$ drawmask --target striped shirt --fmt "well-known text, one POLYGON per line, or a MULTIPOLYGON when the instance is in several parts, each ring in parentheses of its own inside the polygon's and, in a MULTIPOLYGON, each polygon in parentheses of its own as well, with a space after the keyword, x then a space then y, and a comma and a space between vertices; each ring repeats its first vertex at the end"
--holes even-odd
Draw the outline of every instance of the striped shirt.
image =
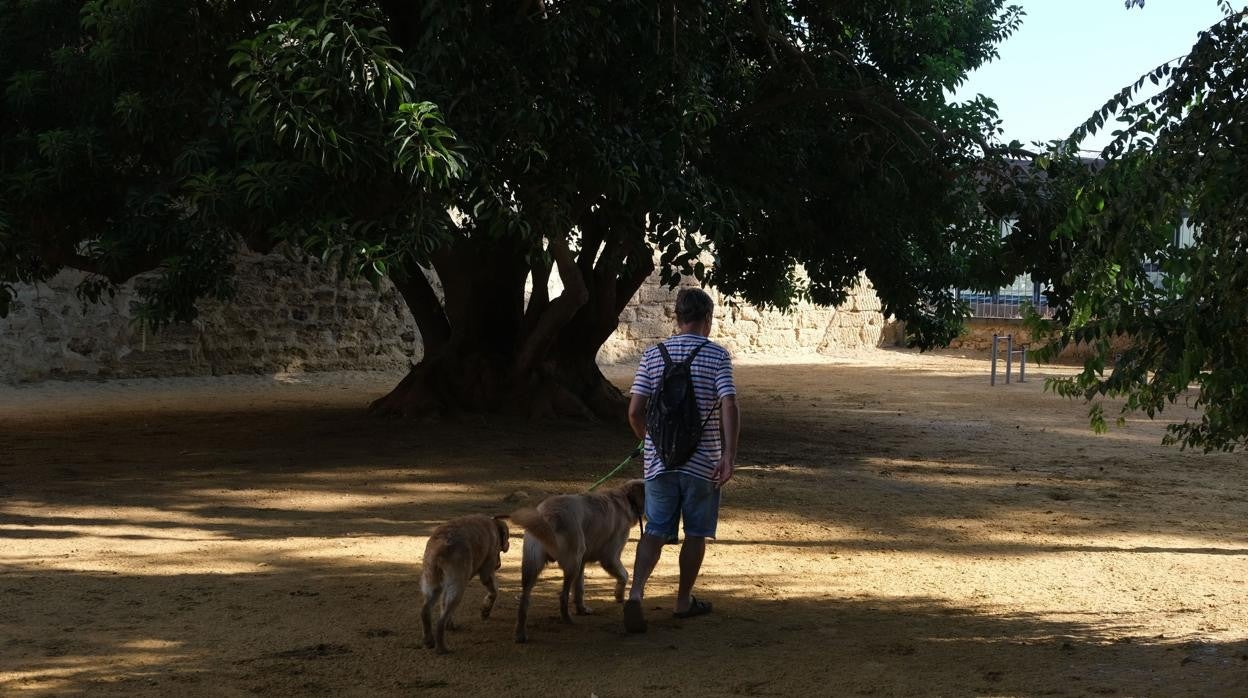
MULTIPOLYGON (((706 421, 699 446, 689 461, 676 469, 710 481, 722 451, 721 418, 722 410, 716 409, 708 421, 707 416, 719 399, 736 394, 730 356, 724 348, 697 334, 678 334, 663 342, 674 364, 684 361, 695 347, 705 344, 695 357, 691 367, 691 373, 701 419, 706 421)), ((641 360, 631 390, 632 395, 651 396, 662 382, 665 361, 655 345, 646 350, 641 360)), ((648 434, 645 440, 645 479, 650 480, 666 471, 648 434)))

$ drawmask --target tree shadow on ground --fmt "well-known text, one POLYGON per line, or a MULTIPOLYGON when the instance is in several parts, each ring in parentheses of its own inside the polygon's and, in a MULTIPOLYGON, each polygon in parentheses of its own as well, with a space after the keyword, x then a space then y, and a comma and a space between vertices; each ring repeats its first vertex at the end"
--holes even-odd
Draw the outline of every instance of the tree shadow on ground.
MULTIPOLYGON (((1 691, 30 690, 126 694, 339 693, 373 695, 433 690, 449 695, 635 695, 641 690, 703 695, 1243 695, 1248 664, 1248 644, 1196 642, 1139 635, 1140 630, 1104 620, 1049 613, 1006 614, 991 608, 960 608, 930 597, 835 598, 781 576, 706 578, 716 606, 713 615, 688 621, 670 619, 661 598, 647 604, 650 632, 627 636, 602 576, 591 582, 588 596, 599 612, 568 627, 557 620, 553 578, 539 582, 527 646, 511 641, 518 572, 513 558, 500 573, 503 594, 490 621, 474 617, 481 590, 471 588, 458 616, 462 626, 449 640, 455 653, 445 658, 420 649, 415 580, 408 566, 286 563, 265 574, 124 575, 8 568, 3 583, 1 691), (750 582, 790 586, 785 598, 763 598, 750 582)), ((672 580, 659 576, 659 589, 672 580)))
MULTIPOLYGON (((655 601, 651 634, 625 636, 601 573, 589 585, 602 614, 568 628, 556 621, 553 571, 539 584, 529 646, 511 644, 517 554, 507 557, 497 618, 483 623, 470 614, 481 593, 474 588, 461 612, 468 626, 451 641, 458 654, 443 659, 418 650, 416 577, 422 537, 441 521, 461 514, 506 512, 543 493, 579 491, 613 467, 634 445, 619 425, 537 424, 497 418, 417 424, 369 419, 358 408, 296 401, 266 409, 155 410, 121 406, 109 413, 9 420, 0 436, 0 565, 0 691, 39 687, 52 692, 325 693, 590 694, 631 696, 644 689, 700 694, 871 694, 1244 695, 1244 647, 1233 641, 1205 642, 1129 627, 1134 615, 1027 606, 1027 613, 969 601, 961 588, 913 594, 831 595, 850 581, 779 573, 784 566, 836 552, 872 561, 943 556, 969 566, 979 556, 1117 555, 1213 555, 1223 566, 1248 553, 1241 523, 1248 510, 1241 455, 1206 457, 1160 448, 1158 428, 1106 439, 1083 430, 1081 412, 1055 413, 1037 386, 993 393, 960 377, 916 374, 909 392, 888 392, 877 368, 744 367, 738 374, 745 414, 740 473, 726 492, 719 553, 765 560, 761 565, 709 572, 701 583, 715 599, 716 614, 683 624, 672 621, 655 601)), ((656 581, 672 586, 670 559, 656 581)))
MULTIPOLYGON (((1025 553, 1029 547, 1048 552, 1062 549, 1062 542, 1034 545, 985 541, 976 528, 1025 515, 1025 525, 1056 535, 1163 533, 1192 539, 1176 549, 1243 550, 1248 544, 1238 527, 1248 509, 1248 482, 1221 476, 1246 464, 1242 455, 1204 457, 1131 440, 1112 441, 1080 429, 1081 417, 1051 410, 1052 398, 1035 388, 1007 393, 964 386, 965 376, 919 376, 907 395, 886 392, 878 369, 858 366, 742 367, 738 379, 746 406, 739 473, 725 505, 739 514, 781 514, 799 521, 843 527, 822 537, 830 545, 879 549, 1025 553)), ((536 423, 493 417, 418 423, 372 419, 353 407, 295 403, 266 409, 169 411, 136 410, 20 422, 0 435, 0 538, 71 538, 93 529, 120 540, 135 536, 186 538, 192 529, 215 540, 368 535, 422 535, 443 518, 473 512, 504 513, 524 501, 509 494, 581 491, 630 451, 634 441, 620 426, 536 423)), ((641 472, 636 462, 623 475, 641 472)))

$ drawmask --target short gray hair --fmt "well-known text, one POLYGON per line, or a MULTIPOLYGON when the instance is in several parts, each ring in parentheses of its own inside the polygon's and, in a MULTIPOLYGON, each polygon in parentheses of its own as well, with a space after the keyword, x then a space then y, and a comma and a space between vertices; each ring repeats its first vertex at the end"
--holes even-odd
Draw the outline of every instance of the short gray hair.
POLYGON ((703 321, 711 317, 714 307, 714 303, 709 295, 699 288, 682 288, 678 293, 675 304, 675 311, 678 324, 688 324, 703 321))

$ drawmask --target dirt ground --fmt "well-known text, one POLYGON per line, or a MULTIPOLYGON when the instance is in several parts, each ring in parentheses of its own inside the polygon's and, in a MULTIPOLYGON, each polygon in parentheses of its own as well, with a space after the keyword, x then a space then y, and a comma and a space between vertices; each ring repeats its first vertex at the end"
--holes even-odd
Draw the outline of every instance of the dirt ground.
MULTIPOLYGON (((648 635, 626 635, 604 571, 592 569, 586 595, 597 613, 568 627, 557 621, 557 574, 548 569, 535 594, 527 646, 512 643, 519 546, 504 557, 499 604, 488 622, 471 613, 484 592, 474 585, 465 599, 449 657, 420 649, 417 577, 425 537, 435 524, 459 514, 509 512, 523 495, 581 490, 627 454, 633 441, 621 425, 555 425, 479 420, 417 424, 367 418, 361 407, 395 382, 394 374, 360 374, 62 383, 0 389, 0 693, 203 695, 639 695, 1248 695, 1248 535, 1248 457, 1205 455, 1159 446, 1163 424, 1136 420, 1105 436, 1088 432, 1085 407, 1044 393, 1039 369, 1027 383, 989 387, 983 359, 883 351, 814 364, 744 365, 737 370, 744 424, 738 474, 726 490, 718 540, 709 547, 698 594, 715 605, 713 615, 681 622, 670 618, 676 551, 669 548, 651 583, 648 635)), ((627 382, 627 366, 611 375, 627 382)))

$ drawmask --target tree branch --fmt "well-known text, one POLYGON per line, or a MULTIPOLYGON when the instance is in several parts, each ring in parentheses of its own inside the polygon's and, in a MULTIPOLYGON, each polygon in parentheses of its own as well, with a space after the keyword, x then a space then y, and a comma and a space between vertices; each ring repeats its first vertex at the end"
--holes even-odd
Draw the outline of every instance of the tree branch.
POLYGON ((394 278, 395 285, 405 300, 420 332, 425 354, 427 355, 444 347, 450 341, 451 327, 443 307, 429 281, 421 269, 417 267, 414 271, 394 278))
POLYGON ((782 34, 767 23, 759 0, 750 0, 755 30, 759 40, 764 42, 766 50, 774 63, 779 64, 778 56, 772 47, 772 42, 778 44, 788 56, 797 62, 803 74, 810 80, 811 84, 816 84, 817 80, 804 55, 798 47, 793 44, 782 34))
POLYGON ((430 259, 443 288, 443 310, 450 324, 452 336, 463 336, 466 311, 467 294, 462 286, 465 280, 457 254, 453 246, 443 246, 434 250, 430 255, 430 259))
POLYGON ((525 313, 523 324, 526 334, 532 331, 541 315, 549 304, 549 280, 552 269, 551 264, 546 262, 542 257, 536 255, 530 266, 533 288, 525 313))
POLYGON ((563 292, 546 307, 533 330, 528 333, 518 354, 515 365, 518 372, 524 373, 533 368, 545 355, 557 337, 560 329, 568 323, 589 299, 589 293, 579 268, 564 239, 558 235, 549 237, 549 249, 557 267, 564 286, 563 292))
POLYGON ((163 256, 149 250, 142 254, 127 257, 123 262, 110 264, 105 260, 85 256, 75 251, 69 251, 45 245, 38 247, 38 256, 52 268, 66 267, 104 278, 116 285, 120 285, 137 275, 157 269, 164 260, 163 256))
POLYGON ((604 215, 600 209, 596 214, 591 213, 582 219, 579 226, 582 237, 581 249, 577 259, 577 263, 583 274, 588 275, 593 271, 594 263, 605 236, 606 224, 599 219, 604 215))
POLYGON ((644 238, 644 214, 634 210, 633 219, 620 222, 625 230, 614 230, 606 239, 606 244, 594 273, 594 293, 595 315, 593 325, 593 339, 598 345, 607 340, 618 325, 618 318, 623 309, 654 269, 653 254, 644 238))
POLYGON ((762 42, 773 63, 778 64, 779 60, 777 55, 769 39, 770 27, 767 23, 759 0, 750 0, 751 9, 752 13, 756 37, 762 42))
POLYGON ((879 116, 901 130, 918 144, 927 147, 928 142, 914 125, 918 125, 942 143, 948 140, 947 135, 937 126, 925 117, 915 112, 894 96, 880 90, 852 90, 833 88, 809 88, 784 93, 763 101, 757 102, 738 111, 735 116, 734 123, 756 124, 764 122, 763 116, 781 112, 800 103, 819 100, 844 102, 858 107, 858 113, 865 117, 879 116), (897 111, 880 102, 890 101, 897 111))
POLYGON ((655 267, 652 253, 648 246, 640 244, 630 254, 625 273, 620 276, 616 283, 616 295, 615 314, 617 318, 636 293, 653 272, 655 267))
POLYGON ((517 19, 525 18, 535 11, 544 13, 546 8, 544 0, 520 0, 516 14, 517 19))

